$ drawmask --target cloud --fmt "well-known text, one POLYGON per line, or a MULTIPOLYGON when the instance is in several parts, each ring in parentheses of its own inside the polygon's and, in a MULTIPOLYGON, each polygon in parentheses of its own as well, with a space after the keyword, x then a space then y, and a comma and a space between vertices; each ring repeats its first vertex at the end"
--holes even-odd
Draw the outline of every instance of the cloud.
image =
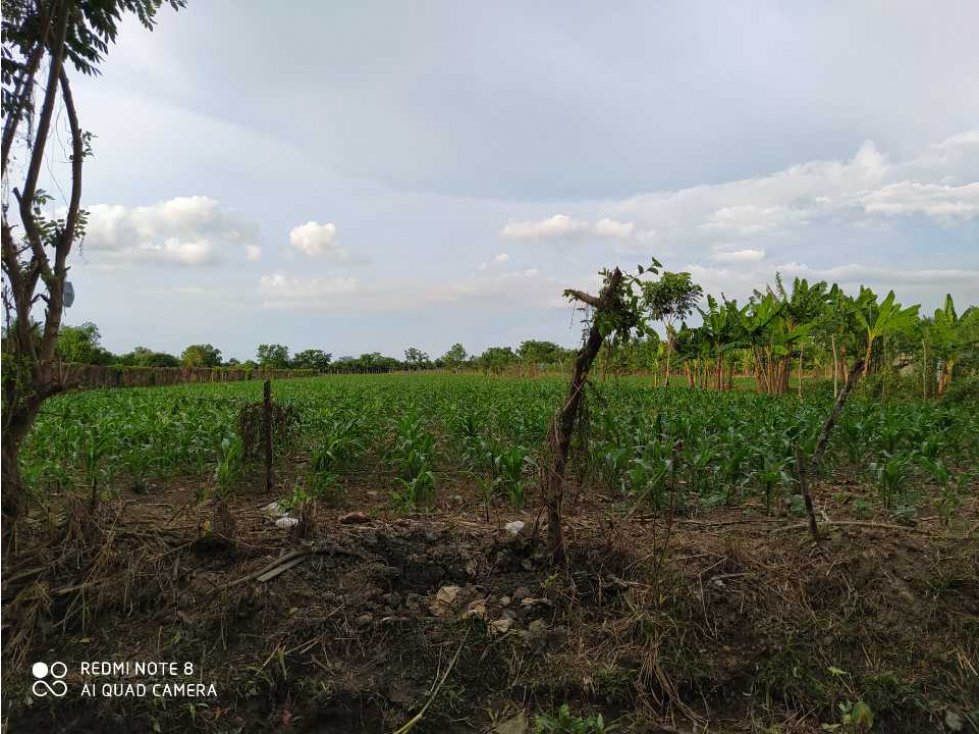
POLYGON ((730 247, 729 242, 749 237, 757 242, 787 241, 811 227, 828 223, 866 226, 897 216, 922 215, 942 227, 953 227, 979 216, 979 131, 966 131, 929 147, 922 154, 902 161, 893 161, 872 142, 865 142, 848 161, 809 161, 770 174, 716 184, 642 194, 621 201, 610 209, 635 221, 637 227, 649 227, 650 236, 640 244, 662 247, 730 247))
POLYGON ((712 259, 719 262, 736 263, 757 262, 765 259, 765 251, 757 249, 743 249, 734 251, 722 251, 716 252, 712 255, 712 259))
POLYGON ((899 298, 913 303, 925 296, 938 303, 937 293, 954 292, 958 301, 974 303, 979 294, 979 270, 966 268, 900 268, 852 263, 829 267, 815 267, 795 261, 772 263, 754 261, 725 264, 716 266, 691 263, 683 267, 706 292, 739 299, 749 297, 754 289, 762 288, 767 284, 774 285, 776 273, 780 273, 788 284, 795 277, 838 284, 853 295, 861 285, 871 287, 881 293, 895 288, 899 298))
POLYGON ((258 288, 259 293, 264 299, 264 305, 268 308, 283 308, 328 306, 361 290, 361 284, 356 278, 336 276, 304 278, 288 275, 282 272, 277 272, 261 276, 258 288))
POLYGON ((869 214, 879 214, 890 216, 921 214, 943 222, 952 222, 979 217, 979 182, 958 186, 904 181, 886 186, 867 195, 863 201, 864 210, 869 214))
POLYGON ((97 204, 88 207, 89 214, 83 246, 85 253, 103 262, 123 265, 148 263, 200 266, 217 264, 235 251, 252 261, 261 254, 256 242, 257 226, 222 208, 216 200, 205 196, 191 196, 174 198, 146 206, 135 206, 97 204))
POLYGON ((824 269, 811 268, 804 264, 788 263, 777 268, 782 272, 789 275, 819 279, 842 284, 864 284, 871 283, 882 284, 889 287, 902 285, 915 286, 931 286, 970 285, 979 283, 979 270, 953 268, 949 269, 904 269, 868 266, 857 264, 847 264, 824 269))
POLYGON ((338 245, 336 225, 332 222, 321 224, 314 221, 310 221, 304 224, 294 227, 289 233, 290 246, 309 257, 319 257, 336 260, 346 260, 349 256, 348 251, 338 245))
POLYGON ((503 263, 508 262, 510 258, 507 253, 500 253, 494 256, 494 262, 499 263, 503 263))
POLYGON ((627 240, 633 237, 636 226, 631 222, 621 222, 607 217, 594 222, 578 220, 564 214, 556 214, 548 218, 537 221, 510 221, 503 229, 501 233, 504 238, 514 240, 577 240, 595 238, 621 240, 627 240))
POLYGON ((523 309, 564 307, 566 303, 561 296, 566 285, 534 268, 524 270, 487 272, 482 269, 458 280, 438 282, 410 280, 365 283, 355 278, 335 276, 305 278, 280 272, 265 275, 260 278, 258 289, 265 308, 284 309, 327 310, 350 312, 402 312, 441 308, 447 304, 482 309, 523 309))

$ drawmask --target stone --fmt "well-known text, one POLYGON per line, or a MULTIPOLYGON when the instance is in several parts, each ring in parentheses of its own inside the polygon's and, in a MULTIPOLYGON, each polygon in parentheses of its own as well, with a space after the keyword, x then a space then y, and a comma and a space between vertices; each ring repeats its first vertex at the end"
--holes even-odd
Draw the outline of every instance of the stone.
POLYGON ((263 507, 261 511, 267 518, 274 519, 282 517, 288 514, 286 509, 277 501, 275 501, 263 507))
POLYGON ((296 518, 285 516, 287 517, 282 517, 275 521, 275 526, 280 529, 290 529, 294 527, 299 524, 299 520, 296 518))
POLYGON ((486 619, 487 615, 486 603, 484 599, 478 599, 473 601, 468 605, 464 617, 477 617, 481 619, 486 619))
POLYGON ((439 617, 444 616, 450 612, 455 604, 461 590, 459 586, 443 586, 437 592, 434 600, 430 606, 432 614, 439 617))
POLYGON ((371 521, 369 517, 363 512, 359 511, 356 511, 345 514, 338 519, 341 524, 363 524, 371 521))
POLYGON ((514 716, 505 720, 499 724, 492 730, 492 734, 527 734, 530 730, 530 723, 525 712, 522 711, 514 716))
POLYGON ((964 730, 965 726, 965 721, 963 716, 955 711, 950 709, 946 711, 944 719, 945 726, 952 732, 960 732, 964 730))
POLYGON ((489 623, 489 627, 496 633, 503 634, 507 632, 512 628, 513 620, 507 617, 502 617, 489 623))
POLYGON ((514 520, 506 524, 504 527, 505 530, 512 535, 520 535, 526 526, 526 524, 522 521, 518 520, 514 520))

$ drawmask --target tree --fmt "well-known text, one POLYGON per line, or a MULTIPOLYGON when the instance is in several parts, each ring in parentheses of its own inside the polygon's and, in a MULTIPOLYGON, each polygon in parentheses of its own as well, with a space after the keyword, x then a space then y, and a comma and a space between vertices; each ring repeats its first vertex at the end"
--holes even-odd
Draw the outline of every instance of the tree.
POLYGON ((677 273, 664 271, 659 279, 642 283, 642 295, 645 308, 650 320, 664 323, 667 343, 665 373, 665 386, 669 385, 671 362, 671 354, 676 348, 675 322, 683 320, 692 313, 703 294, 703 289, 692 281, 690 274, 686 272, 677 273))
POLYGON ((210 344, 195 344, 187 347, 181 355, 181 364, 186 367, 211 368, 220 366, 222 361, 221 355, 221 351, 210 344))
MULTIPOLYGON (((8 329, 2 383, 2 514, 14 518, 23 510, 24 490, 18 467, 18 455, 22 441, 32 427, 43 401, 68 387, 57 363, 57 346, 64 306, 69 253, 84 229, 85 214, 81 208, 83 160, 90 154, 90 134, 82 130, 72 94, 66 61, 82 74, 95 75, 108 47, 116 38, 122 16, 132 12, 146 28, 151 28, 162 0, 9 0, 4 4, 2 24, 2 176, 10 184, 8 164, 17 159, 20 185, 11 187, 16 206, 5 199, 2 206, 2 252, 3 298, 8 329), (44 210, 54 200, 39 187, 49 142, 61 106, 70 142, 70 182, 63 215, 51 217, 44 210), (37 303, 44 302, 43 320, 35 329, 34 310, 37 303)), ((184 0, 168 0, 174 9, 184 6, 184 0)))
MULTIPOLYGON (((643 317, 641 299, 635 289, 642 284, 635 275, 626 276, 617 268, 602 271, 603 286, 598 296, 571 289, 563 291, 565 297, 590 309, 581 347, 577 352, 566 397, 550 424, 547 441, 548 466, 541 472, 541 482, 547 514, 548 539, 553 561, 560 564, 565 558, 565 544, 562 526, 562 511, 566 466, 573 434, 584 395, 584 390, 592 365, 606 339, 613 343, 628 342, 637 334, 641 336, 647 331, 643 317)), ((640 275, 645 272, 656 273, 660 263, 653 259, 650 269, 639 268, 640 275)))
POLYGON ((332 354, 323 351, 319 349, 308 349, 297 353, 292 357, 291 366, 298 369, 313 369, 321 371, 327 369, 330 365, 332 358, 332 354))
POLYGON ((414 347, 412 347, 404 351, 406 365, 415 369, 422 368, 430 364, 430 360, 428 354, 414 347))
POLYGON ((62 362, 84 364, 110 364, 114 356, 99 345, 101 336, 97 326, 90 322, 85 322, 81 326, 75 327, 66 326, 61 328, 58 340, 56 353, 62 362))
POLYGON ((521 361, 527 364, 542 368, 558 366, 574 354, 573 350, 567 350, 550 341, 526 340, 520 344, 517 350, 517 354, 521 361))
POLYGON ((495 374, 499 374, 517 362, 517 356, 511 347, 489 347, 477 358, 477 362, 484 372, 492 372, 495 374))
POLYGON ((286 346, 278 344, 262 344, 258 346, 256 357, 259 366, 264 369, 286 369, 289 365, 289 351, 286 346))
POLYGON ((457 369, 466 363, 468 359, 467 352, 461 343, 455 343, 449 349, 439 360, 445 366, 452 369, 457 369))
POLYGON ((180 359, 173 355, 167 353, 154 351, 144 346, 137 346, 132 352, 122 355, 117 359, 117 363, 124 366, 147 367, 167 367, 172 368, 179 367, 181 363, 180 359))

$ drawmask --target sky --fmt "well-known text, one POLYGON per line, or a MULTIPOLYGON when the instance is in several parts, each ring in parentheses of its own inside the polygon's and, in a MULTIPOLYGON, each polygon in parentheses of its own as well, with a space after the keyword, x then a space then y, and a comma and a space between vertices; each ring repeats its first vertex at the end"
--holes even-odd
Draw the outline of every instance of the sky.
POLYGON ((827 279, 856 292, 861 283, 932 310, 950 291, 960 305, 979 303, 979 43, 979 5, 972 0, 938 2, 560 2, 247 2, 243 0, 191 0, 184 11, 163 10, 153 33, 127 22, 97 78, 75 78, 74 91, 82 126, 96 135, 85 171, 84 205, 90 214, 85 240, 74 254, 71 276, 77 294, 66 323, 96 322, 108 349, 123 353, 138 345, 178 353, 190 343, 212 343, 227 357, 252 358, 259 342, 325 350, 337 356, 379 351, 396 357, 413 345, 437 357, 458 341, 470 351, 546 338, 572 347, 580 336, 579 318, 560 294, 565 287, 597 288, 599 269, 661 261, 666 269, 688 271, 709 292, 741 300, 776 276, 827 279))

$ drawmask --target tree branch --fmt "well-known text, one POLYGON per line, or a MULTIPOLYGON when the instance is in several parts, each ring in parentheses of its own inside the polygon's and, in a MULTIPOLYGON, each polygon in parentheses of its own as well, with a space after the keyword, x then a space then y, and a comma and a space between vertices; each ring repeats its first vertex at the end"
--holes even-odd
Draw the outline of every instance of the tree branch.
POLYGON ((594 308, 599 308, 601 304, 600 298, 591 295, 581 291, 573 289, 567 289, 563 292, 566 297, 570 297, 574 299, 582 302, 594 308))
POLYGON ((53 276, 44 249, 43 239, 33 212, 34 201, 47 139, 49 134, 63 61, 66 31, 68 22, 68 10, 65 3, 61 1, 56 22, 56 38, 50 50, 51 60, 32 154, 22 192, 13 191, 17 197, 22 222, 35 259, 41 267, 41 276, 50 286, 53 276))

